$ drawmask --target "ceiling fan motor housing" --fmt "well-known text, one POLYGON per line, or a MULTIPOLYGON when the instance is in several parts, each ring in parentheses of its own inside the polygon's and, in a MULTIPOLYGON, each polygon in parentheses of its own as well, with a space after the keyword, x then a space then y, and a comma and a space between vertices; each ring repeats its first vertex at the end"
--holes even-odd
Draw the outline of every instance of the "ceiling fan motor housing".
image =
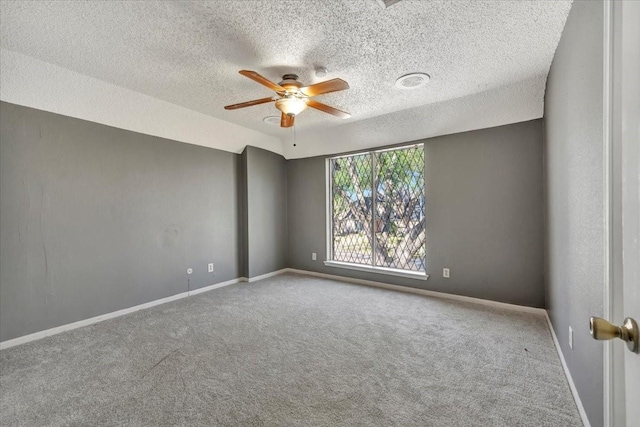
POLYGON ((289 91, 297 92, 297 91, 302 85, 298 80, 298 75, 294 74, 286 74, 282 76, 283 80, 278 84, 282 87, 289 91))

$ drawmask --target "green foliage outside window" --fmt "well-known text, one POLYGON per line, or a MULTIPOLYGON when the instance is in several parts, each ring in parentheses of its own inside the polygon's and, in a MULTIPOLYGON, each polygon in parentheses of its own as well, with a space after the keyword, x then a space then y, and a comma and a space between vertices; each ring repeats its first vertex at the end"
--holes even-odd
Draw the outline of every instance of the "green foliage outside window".
POLYGON ((418 271, 425 271, 425 246, 426 242, 424 180, 424 145, 417 145, 406 148, 367 153, 331 159, 333 260, 354 263, 418 271))

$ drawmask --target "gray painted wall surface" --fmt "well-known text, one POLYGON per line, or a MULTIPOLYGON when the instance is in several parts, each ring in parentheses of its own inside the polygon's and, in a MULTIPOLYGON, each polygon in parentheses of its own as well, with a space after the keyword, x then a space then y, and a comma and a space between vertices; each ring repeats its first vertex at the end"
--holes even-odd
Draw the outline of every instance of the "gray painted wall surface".
POLYGON ((427 204, 427 268, 430 278, 426 281, 327 267, 321 262, 326 259, 325 156, 288 161, 289 267, 333 274, 537 307, 544 307, 544 258, 542 132, 542 122, 537 120, 517 124, 433 138, 425 140, 425 169, 427 204), (451 279, 442 278, 442 267, 451 268, 451 279), (311 252, 318 253, 318 261, 311 261, 311 252))
POLYGON ((247 277, 253 277, 279 270, 288 267, 287 234, 287 161, 281 156, 272 152, 251 146, 247 146, 242 156, 245 162, 246 184, 247 223, 246 229, 247 237, 247 264, 246 269, 247 277))
POLYGON ((240 276, 238 236, 239 207, 238 192, 239 155, 154 137, 6 103, 0 103, 0 340, 6 340, 187 291, 186 267, 195 268, 190 283, 191 290, 240 276), (215 262, 215 276, 207 272, 207 262, 215 262))
POLYGON ((549 73, 545 99, 545 149, 547 222, 547 276, 546 295, 548 311, 568 366, 591 424, 595 427, 603 425, 603 345, 589 337, 588 316, 602 316, 604 291, 603 160, 603 8, 602 2, 576 1, 572 7, 549 73), (568 347, 568 326, 574 327, 574 351, 568 347))

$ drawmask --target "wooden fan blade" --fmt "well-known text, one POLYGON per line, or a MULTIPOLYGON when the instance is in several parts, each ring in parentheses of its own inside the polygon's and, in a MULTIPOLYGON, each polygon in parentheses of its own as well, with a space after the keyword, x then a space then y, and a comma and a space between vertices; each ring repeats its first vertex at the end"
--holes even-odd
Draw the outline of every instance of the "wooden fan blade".
POLYGON ((227 110, 233 110, 261 104, 271 102, 275 100, 271 97, 267 98, 264 98, 247 102, 230 105, 223 107, 227 110))
POLYGON ((285 128, 293 126, 295 117, 282 113, 281 120, 281 127, 285 127, 285 128))
POLYGON ((308 106, 322 111, 344 119, 351 117, 349 113, 339 110, 335 108, 311 99, 306 101, 308 106))
POLYGON ((300 88, 300 91, 304 94, 308 96, 316 96, 322 94, 349 89, 348 83, 341 79, 338 78, 300 88))
POLYGON ((240 70, 239 73, 277 92, 284 92, 285 90, 284 88, 275 83, 274 83, 261 75, 254 71, 246 70, 240 70))

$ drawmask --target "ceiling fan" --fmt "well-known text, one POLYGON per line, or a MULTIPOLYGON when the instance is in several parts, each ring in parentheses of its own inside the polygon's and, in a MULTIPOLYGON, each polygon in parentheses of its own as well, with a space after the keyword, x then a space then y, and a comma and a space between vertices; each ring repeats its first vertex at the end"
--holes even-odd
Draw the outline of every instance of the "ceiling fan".
POLYGON ((254 71, 242 70, 239 73, 275 91, 278 96, 264 98, 237 104, 230 105, 223 107, 227 110, 233 110, 275 101, 276 108, 282 112, 280 127, 293 127, 295 116, 308 107, 314 108, 341 118, 349 118, 350 114, 327 105, 316 101, 310 98, 315 96, 348 89, 349 85, 343 80, 338 78, 315 84, 308 86, 303 86, 298 80, 298 76, 294 74, 287 74, 283 75, 283 79, 280 83, 276 84, 254 71))

